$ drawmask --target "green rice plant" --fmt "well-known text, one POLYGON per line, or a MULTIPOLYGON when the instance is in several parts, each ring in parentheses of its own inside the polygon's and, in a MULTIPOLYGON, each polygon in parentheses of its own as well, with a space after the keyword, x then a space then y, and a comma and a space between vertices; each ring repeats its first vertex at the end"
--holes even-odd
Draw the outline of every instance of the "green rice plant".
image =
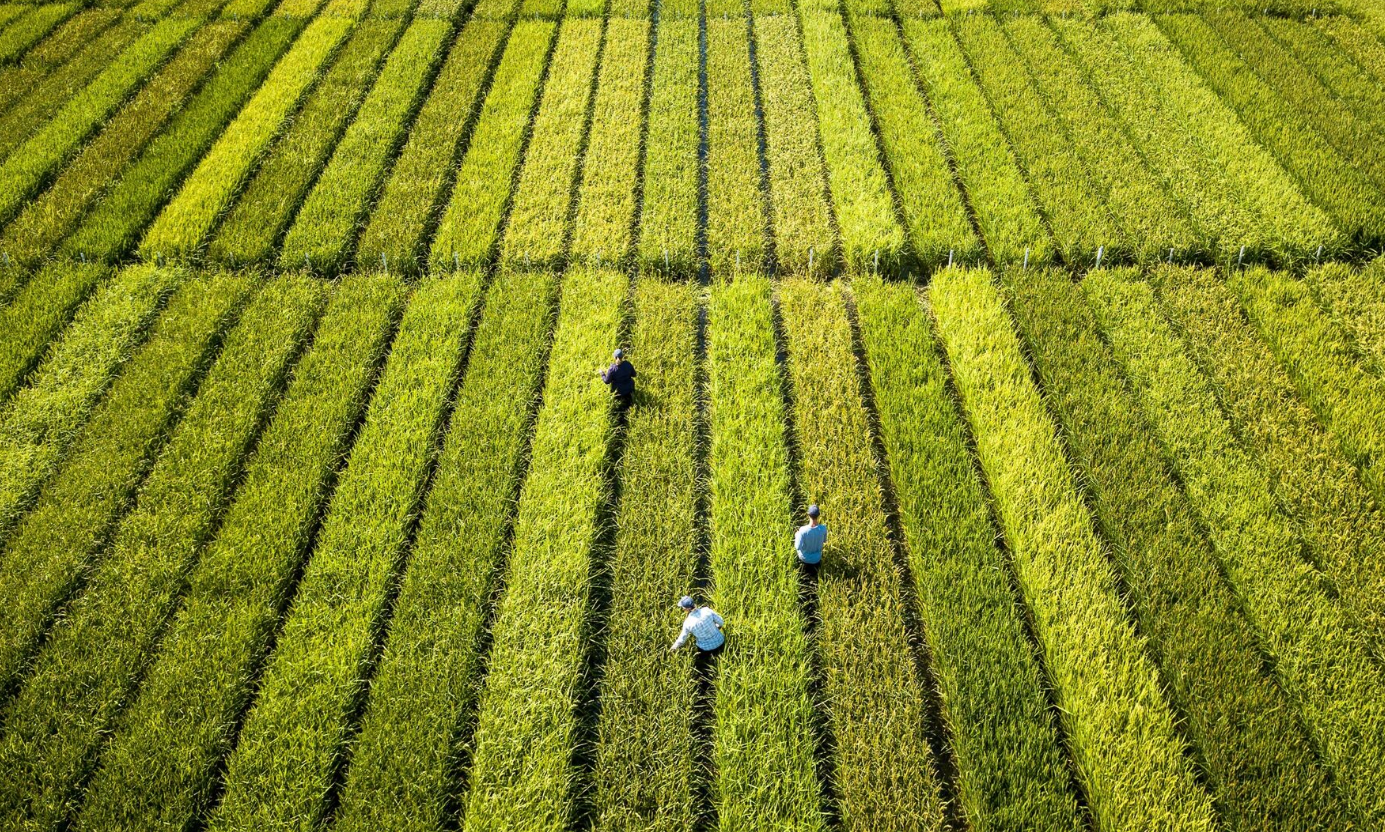
POLYGON ((1249 130, 1190 67, 1148 17, 1120 12, 1104 19, 1104 23, 1127 49, 1139 56, 1138 66, 1162 93, 1167 101, 1176 103, 1181 119, 1208 150, 1213 163, 1228 174, 1237 191, 1259 215, 1262 237, 1269 253, 1280 259, 1301 259, 1310 255, 1321 245, 1333 248, 1341 243, 1341 233, 1334 229, 1325 213, 1310 204, 1285 171, 1281 169, 1267 151, 1254 142, 1249 130))
POLYGON ((131 268, 106 283, 86 304, 28 379, 28 384, 0 408, 0 537, 10 530, 39 487, 61 463, 91 411, 134 348, 141 343, 164 298, 179 282, 183 275, 157 269, 131 268))
MULTIPOLYGON (((868 414, 862 403, 850 325, 838 286, 799 277, 779 286, 799 454, 799 488, 804 500, 822 505, 830 532, 816 586, 818 619, 815 644, 822 670, 824 709, 833 741, 833 779, 837 812, 845 829, 898 830, 942 829, 942 807, 925 732, 925 692, 911 652, 899 577, 886 521, 883 493, 876 468, 868 414)), ((792 558, 787 536, 779 557, 792 558)))
POLYGON ((763 123, 776 267, 780 273, 825 275, 837 261, 836 243, 824 165, 818 145, 810 82, 795 19, 787 8, 783 14, 757 15, 753 21, 758 77, 762 97, 763 123))
POLYGON ((666 4, 661 3, 652 74, 642 187, 642 208, 640 222, 639 258, 644 268, 689 275, 695 267, 699 203, 698 178, 700 130, 698 106, 699 84, 699 32, 697 20, 664 13, 666 4))
MULTIPOLYGON (((562 17, 566 4, 565 0, 522 0, 519 16, 523 19, 541 19, 555 21, 562 17)), ((584 7, 590 9, 590 4, 584 7)))
POLYGON ((1182 205, 1169 192, 1162 180, 1152 171, 1112 111, 1106 108, 1070 57, 1063 52, 1052 29, 1032 15, 1008 19, 1003 25, 1012 47, 1028 69, 1046 104, 1066 128, 1067 137, 1095 186, 1102 191, 1110 209, 1125 230, 1132 255, 1139 260, 1163 259, 1170 249, 1183 256, 1194 256, 1202 250, 1201 236, 1182 205))
POLYGON ((422 518, 354 751, 336 822, 342 830, 433 830, 451 815, 452 762, 459 743, 459 726, 472 714, 481 685, 484 628, 504 562, 505 542, 544 363, 556 300, 557 278, 549 272, 501 272, 491 286, 422 518))
POLYGON ((466 153, 458 169, 447 209, 440 222, 429 258, 432 269, 439 270, 479 264, 489 259, 511 190, 554 37, 555 24, 542 20, 526 20, 516 24, 494 78, 466 153))
POLYGON ((767 237, 765 199, 761 191, 761 175, 755 93, 752 83, 749 20, 741 15, 706 20, 707 134, 706 180, 707 195, 706 243, 709 266, 718 273, 743 270, 759 271, 765 263, 767 237))
POLYGON ((270 73, 261 86, 205 156, 166 208, 157 217, 140 242, 139 255, 148 261, 162 255, 185 259, 196 255, 215 222, 229 204, 261 156, 317 77, 320 69, 353 28, 354 20, 325 14, 311 23, 270 73))
POLYGON ((1314 562, 1331 578, 1345 606, 1375 637, 1385 636, 1385 521, 1352 465, 1342 454, 1333 437, 1319 427, 1312 411, 1300 401, 1293 383, 1245 317, 1237 298, 1212 270, 1158 269, 1151 277, 1171 320, 1183 335, 1189 351, 1215 387, 1224 410, 1245 447, 1270 476, 1275 495, 1314 554, 1314 562))
POLYGON ((1257 138, 1297 180, 1306 195, 1327 212, 1354 239, 1369 242, 1385 239, 1385 198, 1364 174, 1327 142, 1295 106, 1286 101, 1272 85, 1266 84, 1200 16, 1175 15, 1157 18, 1158 25, 1213 88, 1236 110, 1257 138))
POLYGON ((124 521, 83 590, 49 632, 20 693, 8 708, 5 735, 0 741, 0 768, 6 788, 0 792, 0 815, 10 830, 44 830, 64 821, 74 808, 78 787, 137 682, 148 657, 179 600, 186 579, 238 479, 237 475, 291 362, 307 338, 325 291, 309 280, 288 277, 268 287, 249 305, 139 492, 137 507, 124 521))
POLYGON ((169 18, 154 27, 119 56, 106 71, 98 76, 10 155, 0 167, 0 222, 7 222, 18 212, 26 198, 42 185, 56 168, 65 162, 81 144, 169 54, 195 28, 197 21, 180 18, 169 18))
POLYGON ((0 5, 0 33, 11 22, 15 20, 28 11, 30 7, 26 4, 18 3, 0 5))
POLYGON ((1151 287, 1128 274, 1105 270, 1089 273, 1082 286, 1134 387, 1150 426, 1166 449, 1249 620, 1260 631, 1262 647, 1296 705, 1354 812, 1367 826, 1378 825, 1385 807, 1384 775, 1375 763, 1385 746, 1385 678, 1342 607, 1329 595, 1321 576, 1302 556, 1302 545, 1291 522, 1276 506, 1270 479, 1239 444, 1217 406, 1211 384, 1201 376, 1160 311, 1151 287))
POLYGON ((140 233, 186 174, 200 158, 304 26, 302 19, 274 16, 263 22, 222 63, 219 69, 184 106, 160 135, 150 141, 137 161, 125 168, 59 250, 72 257, 91 255, 108 262, 122 257, 137 242, 140 233))
POLYGON ((1373 78, 1376 83, 1385 82, 1385 44, 1364 25, 1347 16, 1325 16, 1314 21, 1314 25, 1330 36, 1337 47, 1343 51, 1373 78))
POLYGON ((101 33, 120 18, 120 9, 97 7, 79 12, 60 26, 13 65, 0 67, 0 113, 4 113, 10 105, 24 97, 39 82, 98 38, 101 33))
POLYGON ((649 51, 650 24, 647 20, 612 17, 608 24, 580 187, 569 255, 575 262, 623 262, 631 250, 642 135, 642 120, 631 116, 641 112, 645 96, 649 51))
POLYGON ((1316 755, 1292 701, 1264 670, 1259 635, 1219 570, 1218 560, 1177 480, 1169 473, 1158 439, 1152 435, 1080 289, 1065 272, 1008 270, 1002 275, 1012 312, 1070 455, 1083 481, 1098 525, 1111 547, 1127 598, 1159 664, 1167 695, 1178 709, 1214 799, 1229 828, 1323 829, 1345 826, 1352 817, 1316 755))
POLYGON ((770 281, 756 276, 742 276, 733 281, 718 281, 711 290, 707 328, 707 388, 709 429, 710 550, 708 558, 712 601, 727 623, 727 644, 717 664, 712 743, 713 797, 721 830, 768 829, 815 832, 825 829, 820 781, 815 773, 817 719, 811 682, 810 647, 798 598, 798 575, 788 540, 792 530, 791 473, 785 431, 785 409, 775 341, 770 281))
POLYGON ((839 13, 811 10, 805 0, 800 6, 799 20, 818 117, 818 131, 841 239, 843 258, 850 269, 875 269, 880 260, 888 270, 901 264, 906 234, 899 222, 849 48, 845 26, 839 13))
POLYGON ((997 548, 981 478, 973 466, 961 417, 950 398, 944 369, 914 286, 858 277, 852 286, 873 396, 903 532, 920 613, 955 765, 959 807, 975 829, 1076 830, 1080 825, 1077 805, 1071 793, 1062 752, 1043 693, 1044 677, 1027 640, 1001 552, 997 548))
POLYGON ((168 121, 200 83, 213 71, 217 62, 248 29, 246 22, 216 21, 198 30, 168 63, 124 106, 58 175, 50 187, 25 205, 0 238, 0 249, 20 263, 35 264, 51 252, 80 219, 90 205, 102 195, 112 179, 168 121))
POLYGON ((609 28, 610 22, 620 19, 649 21, 651 0, 609 0, 608 4, 609 28))
POLYGON ((365 406, 372 380, 386 350, 405 294, 401 280, 375 275, 346 277, 335 291, 315 331, 312 346, 297 365, 281 401, 246 467, 242 483, 218 533, 189 575, 183 606, 171 622, 111 745, 104 749, 72 829, 183 827, 202 815, 210 798, 216 767, 234 737, 234 726, 247 701, 256 666, 262 660, 300 564, 305 557, 318 514, 329 497, 334 474, 365 406))
POLYGON ((101 280, 108 276, 109 270, 102 266, 60 262, 48 265, 31 278, 10 304, 0 308, 0 330, 6 334, 0 342, 0 406, 20 388, 29 373, 39 361, 56 335, 71 319, 75 311, 101 280))
POLYGON ((996 287, 986 271, 947 270, 934 277, 929 295, 937 329, 943 341, 1013 562, 1017 585, 1032 617, 1032 626, 1051 681, 1053 697, 1092 816, 1102 828, 1142 828, 1214 829, 1211 799, 1196 781, 1143 639, 1135 630, 1118 595, 1116 581, 1040 393, 1032 378, 996 287))
POLYGON ((348 718, 364 693, 365 675, 385 623, 386 604, 401 567, 412 519, 423 496, 437 435, 442 426, 480 294, 481 274, 471 270, 425 280, 414 292, 346 468, 342 471, 312 554, 290 605, 253 705, 226 764, 224 800, 207 821, 211 830, 291 828, 321 821, 324 802, 348 728, 348 718))
POLYGON ((401 16, 384 19, 368 19, 359 24, 328 71, 323 76, 283 137, 276 143, 218 228, 208 247, 208 259, 229 265, 266 262, 272 256, 274 247, 325 162, 358 109, 385 56, 397 41, 406 22, 401 16))
POLYGON ((13 62, 76 12, 79 7, 77 3, 53 3, 33 6, 20 18, 4 28, 0 35, 0 61, 13 62))
POLYGON ((484 829, 553 828, 569 817, 574 777, 573 749, 577 728, 577 707, 591 626, 589 611, 593 550, 601 530, 600 514, 610 498, 606 472, 613 434, 611 396, 593 369, 618 342, 629 282, 615 270, 577 268, 564 277, 563 299, 525 481, 519 496, 505 588, 493 625, 486 686, 479 698, 474 748, 462 828, 468 832, 484 829))
POLYGON ((321 273, 334 274, 345 268, 364 217, 391 160, 414 115, 445 49, 444 42, 453 31, 450 21, 423 18, 412 23, 381 70, 375 84, 304 203, 285 238, 279 260, 281 269, 303 264, 321 273))
POLYGON ((1028 251, 1032 263, 1046 263, 1053 255, 1053 243, 1011 150, 944 19, 911 19, 904 22, 905 41, 941 129, 944 142, 968 195, 981 235, 994 263, 1022 261, 1028 251))
POLYGON ((920 93, 894 20, 874 18, 855 18, 850 20, 860 67, 901 207, 912 248, 924 267, 932 269, 953 258, 962 263, 984 260, 985 252, 974 231, 940 145, 941 138, 920 93))
POLYGON ((1385 126, 1385 91, 1381 90, 1379 80, 1374 78, 1348 53, 1335 43, 1323 30, 1309 22, 1294 19, 1265 16, 1259 19, 1260 24, 1307 69, 1311 70, 1332 93, 1347 103, 1353 114, 1378 135, 1385 126))
POLYGON ((1307 271, 1307 280, 1340 329, 1354 341, 1368 367, 1377 376, 1385 375, 1385 260, 1379 259, 1359 269, 1343 264, 1327 264, 1307 271))
POLYGON ((696 766, 692 724, 695 688, 689 684, 692 651, 671 660, 666 647, 682 622, 672 600, 692 590, 697 564, 696 366, 698 294, 690 284, 645 277, 636 281, 632 355, 639 363, 641 387, 637 405, 630 413, 621 470, 621 504, 609 567, 611 593, 601 690, 602 708, 595 754, 593 805, 597 830, 683 830, 692 824, 696 766))
POLYGON ((495 65, 510 28, 508 23, 479 18, 479 9, 462 30, 447 57, 382 190, 359 241, 356 260, 362 267, 372 267, 378 261, 382 267, 413 273, 422 268, 420 249, 436 218, 465 135, 474 122, 491 68, 495 65))
POLYGON ((1353 343, 1316 302, 1307 284, 1286 274, 1256 269, 1233 273, 1227 280, 1244 306, 1247 314, 1293 381, 1301 397, 1335 439, 1343 454, 1359 468, 1362 480, 1375 496, 1378 505, 1385 505, 1385 432, 1381 429, 1380 414, 1385 411, 1385 380, 1367 371, 1357 359, 1353 343))
POLYGON ((570 211, 576 189, 593 83, 603 38, 602 20, 570 17, 562 27, 548 71, 543 96, 533 124, 532 133, 516 185, 501 248, 501 259, 511 265, 527 263, 548 267, 558 264, 568 244, 570 211))
POLYGON ((1074 264, 1093 261, 1100 247, 1111 256, 1131 256, 1135 243, 1121 227, 1120 218, 1112 216, 1098 188, 1089 180, 1087 169, 1058 120, 1052 115, 996 21, 987 15, 973 15, 954 18, 951 28, 969 58, 969 62, 1002 128, 1006 132, 1066 262, 1074 264))

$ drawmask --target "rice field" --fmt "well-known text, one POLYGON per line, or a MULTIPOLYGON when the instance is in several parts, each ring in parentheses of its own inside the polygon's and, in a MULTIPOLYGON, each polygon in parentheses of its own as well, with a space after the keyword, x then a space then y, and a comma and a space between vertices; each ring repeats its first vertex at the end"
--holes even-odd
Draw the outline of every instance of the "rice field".
POLYGON ((0 829, 27 832, 182 830, 721 832, 1352 832, 1385 828, 1385 131, 1385 10, 1371 0, 14 0, 0 4, 0 775, 0 829), (724 617, 726 646, 714 659, 674 650, 685 594, 724 617), (792 536, 816 504, 830 532, 819 568, 798 564, 792 536), (598 377, 619 347, 638 370, 636 395, 623 408, 598 377))

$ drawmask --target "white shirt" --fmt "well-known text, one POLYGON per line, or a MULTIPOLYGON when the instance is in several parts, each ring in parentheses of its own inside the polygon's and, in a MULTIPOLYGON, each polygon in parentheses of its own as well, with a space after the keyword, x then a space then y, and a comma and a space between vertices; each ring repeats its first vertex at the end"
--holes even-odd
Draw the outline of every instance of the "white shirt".
POLYGON ((716 649, 724 644, 725 639, 720 630, 725 625, 722 617, 710 608, 702 607, 695 609, 687 614, 679 636, 672 646, 674 650, 681 648, 690 636, 695 639, 697 648, 704 651, 716 649))

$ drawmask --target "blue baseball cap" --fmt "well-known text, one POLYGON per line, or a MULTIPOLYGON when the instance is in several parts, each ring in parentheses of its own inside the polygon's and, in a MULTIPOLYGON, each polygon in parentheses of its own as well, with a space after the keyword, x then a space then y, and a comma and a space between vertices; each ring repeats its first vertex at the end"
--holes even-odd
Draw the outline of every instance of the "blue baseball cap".
POLYGON ((819 516, 820 512, 818 505, 813 504, 809 506, 807 513, 809 517, 815 518, 819 516))
POLYGON ((614 352, 614 358, 619 359, 623 357, 623 349, 617 348, 614 352))
POLYGON ((695 603, 691 596, 685 595, 678 601, 678 606, 684 609, 694 609, 695 603))

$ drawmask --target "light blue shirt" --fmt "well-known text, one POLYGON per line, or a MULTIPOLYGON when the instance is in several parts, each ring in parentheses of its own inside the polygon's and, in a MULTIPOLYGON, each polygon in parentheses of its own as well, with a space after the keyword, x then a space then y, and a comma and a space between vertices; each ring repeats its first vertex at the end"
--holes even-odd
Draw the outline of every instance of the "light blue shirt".
POLYGON ((688 613, 682 626, 680 634, 671 649, 677 650, 682 647, 691 636, 694 640, 698 649, 704 651, 718 649, 726 640, 721 632, 724 622, 721 616, 707 607, 700 607, 688 613))
POLYGON ((827 527, 824 522, 814 526, 810 524, 800 527, 795 534, 795 545, 800 561, 810 565, 820 563, 824 546, 827 538, 827 527))

